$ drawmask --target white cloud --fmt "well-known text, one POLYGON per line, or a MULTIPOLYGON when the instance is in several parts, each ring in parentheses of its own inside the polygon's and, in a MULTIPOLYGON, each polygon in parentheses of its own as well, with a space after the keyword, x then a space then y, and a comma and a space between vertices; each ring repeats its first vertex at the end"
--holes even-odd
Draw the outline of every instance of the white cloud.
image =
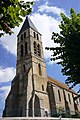
POLYGON ((18 28, 15 28, 14 30, 14 34, 10 35, 12 36, 8 35, 4 35, 6 36, 0 38, 0 44, 2 44, 2 45, 6 50, 7 48, 7 52, 8 51, 12 54, 16 55, 16 51, 17 47, 16 44, 17 46, 17 38, 18 28))
MULTIPOLYGON (((14 76, 15 78, 16 71, 13 67, 9 67, 5 68, 0 67, 0 83, 5 83, 10 81, 13 80, 14 76)), ((11 86, 3 86, 1 87, 0 88, 0 98, 3 102, 4 100, 7 96, 11 88, 11 86)))
POLYGON ((45 47, 49 46, 50 47, 54 46, 55 47, 58 45, 56 44, 51 40, 51 36, 53 31, 56 32, 58 32, 59 34, 60 31, 58 26, 60 22, 60 21, 57 20, 52 17, 45 14, 41 15, 38 13, 37 14, 33 14, 31 17, 31 19, 35 25, 38 29, 38 30, 42 35, 42 39, 44 51, 44 54, 46 59, 51 57, 52 51, 51 52, 46 50, 45 51, 45 47))
POLYGON ((60 58, 59 60, 54 61, 50 61, 50 60, 46 63, 49 65, 51 65, 58 62, 61 62, 60 58))
POLYGON ((4 101, 8 95, 11 88, 11 86, 4 86, 0 88, 0 100, 1 98, 3 102, 4 101))
POLYGON ((48 6, 48 2, 45 3, 45 4, 38 7, 38 9, 39 7, 38 12, 43 12, 56 14, 56 15, 60 16, 61 11, 62 12, 66 14, 64 9, 56 7, 57 6, 48 6))
POLYGON ((14 77, 16 73, 16 71, 13 67, 9 67, 5 68, 0 67, 0 83, 5 82, 11 81, 14 77))
POLYGON ((11 35, 4 35, 4 36, 0 38, 0 43, 6 50, 12 54, 17 55, 17 36, 21 28, 25 18, 23 18, 23 22, 21 23, 19 27, 15 27, 13 31, 13 29, 11 30, 15 33, 10 36, 11 35))

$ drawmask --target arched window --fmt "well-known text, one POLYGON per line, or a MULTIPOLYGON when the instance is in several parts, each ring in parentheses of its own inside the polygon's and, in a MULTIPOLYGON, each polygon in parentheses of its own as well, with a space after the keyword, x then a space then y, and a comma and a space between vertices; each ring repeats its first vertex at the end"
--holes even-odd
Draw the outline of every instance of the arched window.
POLYGON ((25 56, 28 52, 27 47, 27 41, 25 44, 25 56))
POLYGON ((36 42, 34 40, 34 53, 37 54, 36 46, 36 42))
POLYGON ((37 33, 33 32, 34 36, 34 38, 36 38, 36 34, 37 33))
POLYGON ((42 84, 42 91, 44 91, 44 86, 42 84))
POLYGON ((71 103, 70 94, 68 94, 68 98, 71 105, 71 103))
POLYGON ((39 37, 37 33, 37 40, 39 40, 39 37))
POLYGON ((23 57, 23 45, 21 45, 21 57, 23 57))
POLYGON ((21 40, 23 40, 23 33, 21 36, 21 40))
POLYGON ((39 43, 37 47, 38 51, 38 56, 41 56, 41 49, 39 43))
POLYGON ((61 101, 61 97, 59 89, 58 91, 59 101, 61 101))
POLYGON ((24 63, 23 67, 23 71, 26 72, 26 68, 24 63))
POLYGON ((24 32, 24 38, 26 38, 26 32, 24 32))
POLYGON ((38 67, 39 75, 41 75, 41 66, 39 62, 38 67))

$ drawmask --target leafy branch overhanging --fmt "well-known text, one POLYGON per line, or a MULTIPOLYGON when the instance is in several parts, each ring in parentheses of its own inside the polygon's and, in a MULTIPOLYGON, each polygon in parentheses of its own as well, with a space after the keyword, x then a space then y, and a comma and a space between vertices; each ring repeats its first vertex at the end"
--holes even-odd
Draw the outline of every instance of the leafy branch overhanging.
MULTIPOLYGON (((59 26, 60 30, 60 34, 58 33, 53 32, 52 35, 52 39, 54 42, 55 43, 59 44, 59 47, 46 47, 47 51, 48 50, 54 51, 53 52, 51 59, 52 61, 59 60, 61 61, 56 64, 59 64, 63 66, 62 71, 63 75, 66 75, 67 77, 66 81, 65 82, 70 85, 72 86, 69 88, 72 88, 77 85, 80 84, 80 13, 76 14, 75 10, 72 8, 71 7, 70 13, 71 17, 70 18, 68 17, 63 13, 61 13, 61 16, 62 20, 59 26)), ((80 89, 79 87, 79 91, 80 93, 80 89)))
POLYGON ((15 26, 19 26, 20 24, 23 20, 23 18, 21 18, 31 13, 32 11, 32 7, 34 3, 32 2, 25 2, 21 0, 1 0, 0 3, 0 37, 4 35, 6 32, 6 34, 10 34, 10 36, 13 32, 10 30, 13 28, 15 28, 15 26))

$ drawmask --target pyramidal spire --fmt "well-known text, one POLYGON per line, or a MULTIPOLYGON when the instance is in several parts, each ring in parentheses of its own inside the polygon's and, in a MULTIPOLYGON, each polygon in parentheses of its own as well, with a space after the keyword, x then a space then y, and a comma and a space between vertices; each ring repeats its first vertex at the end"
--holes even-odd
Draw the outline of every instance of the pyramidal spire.
POLYGON ((37 29, 28 16, 26 16, 26 18, 20 31, 18 35, 18 36, 26 30, 26 29, 31 28, 37 32, 39 33, 37 29))

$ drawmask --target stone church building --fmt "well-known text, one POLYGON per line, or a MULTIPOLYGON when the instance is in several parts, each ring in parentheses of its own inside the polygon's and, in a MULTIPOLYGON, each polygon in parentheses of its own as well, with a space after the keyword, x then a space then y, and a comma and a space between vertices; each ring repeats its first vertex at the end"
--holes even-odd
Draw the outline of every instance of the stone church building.
POLYGON ((27 16, 25 20, 25 21, 17 37, 17 56, 16 71, 16 75, 11 84, 11 89, 5 101, 5 107, 3 113, 3 117, 11 117, 9 116, 16 117, 22 117, 26 116, 26 117, 30 116, 34 117, 34 116, 38 117, 51 116, 55 116, 59 114, 60 113, 66 115, 66 114, 71 115, 75 115, 77 110, 79 113, 80 111, 80 98, 76 100, 74 100, 75 96, 77 96, 77 93, 69 88, 67 85, 60 82, 46 75, 46 65, 44 59, 43 49, 41 35, 36 28, 32 22, 27 16))

